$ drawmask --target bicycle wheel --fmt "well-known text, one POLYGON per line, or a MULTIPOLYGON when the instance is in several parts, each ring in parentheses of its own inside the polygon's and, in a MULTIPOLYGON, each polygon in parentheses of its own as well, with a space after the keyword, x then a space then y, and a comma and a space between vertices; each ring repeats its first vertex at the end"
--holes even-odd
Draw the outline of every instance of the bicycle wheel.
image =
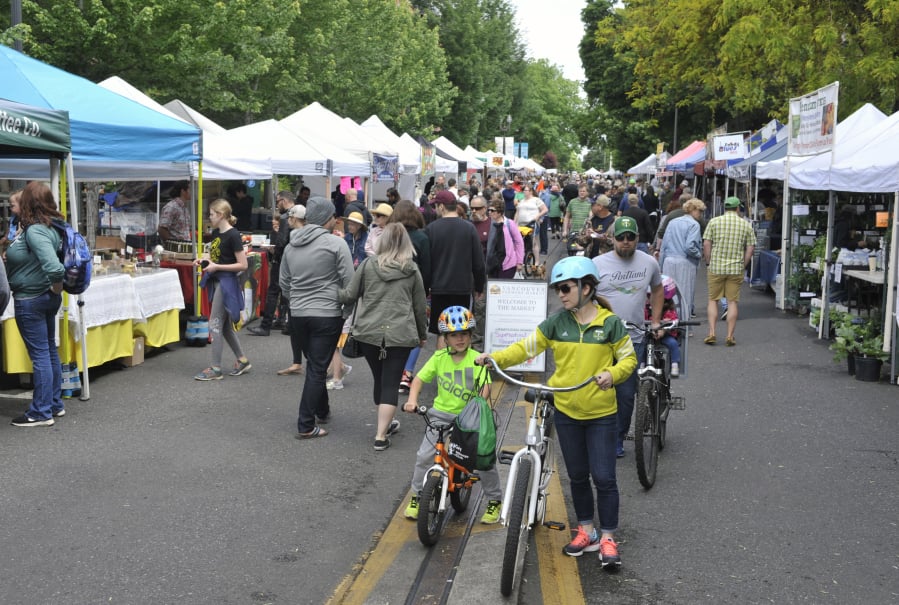
POLYGON ((527 548, 528 534, 527 519, 525 515, 528 505, 532 462, 528 457, 521 457, 519 461, 509 514, 507 521, 507 532, 501 574, 501 594, 507 597, 512 593, 515 583, 515 578, 520 563, 527 548))
POLYGON ((444 513, 439 512, 443 477, 437 473, 432 473, 426 480, 419 499, 419 512, 417 520, 418 535, 422 545, 431 546, 437 542, 442 524, 444 513))
POLYGON ((639 386, 636 404, 636 416, 634 432, 635 436, 635 455, 639 480, 645 489, 649 489, 653 486, 656 474, 658 455, 658 420, 657 395, 650 382, 642 382, 639 386))
POLYGON ((471 494, 471 484, 467 483, 468 479, 468 475, 459 471, 451 470, 450 475, 451 485, 455 484, 454 491, 450 492, 450 498, 451 504, 454 510, 459 513, 463 513, 467 508, 471 494))
POLYGON ((532 252, 528 252, 525 256, 523 263, 523 272, 526 277, 533 277, 536 273, 536 263, 534 255, 532 252))

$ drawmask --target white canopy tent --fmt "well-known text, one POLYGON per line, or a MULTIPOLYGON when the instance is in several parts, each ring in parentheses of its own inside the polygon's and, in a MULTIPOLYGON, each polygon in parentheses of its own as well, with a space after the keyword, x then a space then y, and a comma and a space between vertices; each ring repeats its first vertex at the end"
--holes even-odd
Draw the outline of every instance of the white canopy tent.
POLYGON ((228 130, 178 99, 174 99, 163 105, 164 107, 184 120, 195 125, 205 132, 216 134, 222 134, 228 130))
MULTIPOLYGON (((376 115, 372 115, 359 126, 369 129, 374 133, 379 134, 381 138, 391 143, 391 146, 397 149, 399 153, 399 180, 396 186, 401 198, 413 201, 417 200, 416 188, 419 183, 421 171, 421 145, 415 140, 405 140, 391 131, 376 115)), ((375 195, 377 200, 377 188, 375 195)))
POLYGON ((459 161, 465 161, 469 170, 482 170, 484 167, 484 162, 473 155, 467 152, 455 144, 444 136, 441 136, 431 142, 432 144, 445 153, 455 158, 459 161))
POLYGON ((657 155, 653 153, 636 165, 630 168, 626 172, 630 174, 654 175, 656 173, 657 163, 657 155))

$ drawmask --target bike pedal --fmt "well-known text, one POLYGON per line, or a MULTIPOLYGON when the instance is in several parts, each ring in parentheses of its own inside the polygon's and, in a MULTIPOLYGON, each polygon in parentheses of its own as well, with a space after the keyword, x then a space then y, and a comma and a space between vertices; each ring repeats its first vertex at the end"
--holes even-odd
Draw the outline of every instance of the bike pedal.
POLYGON ((512 461, 516 452, 501 450, 499 453, 498 459, 501 464, 509 465, 512 461))
POLYGON ((669 407, 676 410, 685 410, 685 398, 680 396, 672 396, 670 400, 669 407))
POLYGON ((543 526, 549 529, 560 531, 564 531, 566 528, 566 524, 562 522, 554 521, 544 521, 543 526))

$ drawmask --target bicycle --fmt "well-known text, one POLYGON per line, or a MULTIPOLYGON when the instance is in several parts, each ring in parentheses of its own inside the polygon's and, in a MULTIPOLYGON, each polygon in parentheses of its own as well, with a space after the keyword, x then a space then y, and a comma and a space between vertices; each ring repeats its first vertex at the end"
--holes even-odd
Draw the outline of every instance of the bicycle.
POLYGON ((643 331, 646 345, 646 364, 637 370, 638 384, 635 407, 636 411, 634 426, 635 455, 638 477, 641 484, 647 490, 653 487, 656 478, 658 457, 665 444, 668 416, 671 410, 685 410, 685 398, 671 394, 671 368, 670 353, 665 345, 656 339, 655 334, 658 329, 669 331, 681 326, 698 326, 701 322, 670 320, 661 322, 661 328, 652 329, 649 321, 640 326, 626 321, 624 327, 643 331))
POLYGON ((471 494, 471 487, 479 478, 451 459, 448 455, 446 439, 454 424, 432 420, 428 415, 429 407, 419 406, 417 413, 423 417, 427 426, 438 433, 435 445, 434 463, 426 472, 424 484, 419 499, 419 512, 417 520, 417 527, 419 539, 424 546, 432 546, 437 543, 447 510, 447 494, 454 510, 462 514, 467 508, 471 494))
POLYGON ((552 437, 554 409, 553 405, 554 393, 575 391, 595 381, 593 375, 579 385, 568 387, 551 387, 542 384, 522 382, 501 370, 493 359, 488 359, 488 363, 495 372, 508 382, 528 389, 524 399, 534 405, 529 418, 524 447, 515 452, 501 450, 498 461, 511 465, 508 476, 499 522, 508 528, 505 542, 500 582, 500 589, 503 596, 509 596, 516 584, 517 574, 523 567, 523 557, 529 541, 528 534, 538 519, 541 524, 557 530, 565 530, 565 523, 545 521, 547 489, 554 470, 554 443, 552 437))

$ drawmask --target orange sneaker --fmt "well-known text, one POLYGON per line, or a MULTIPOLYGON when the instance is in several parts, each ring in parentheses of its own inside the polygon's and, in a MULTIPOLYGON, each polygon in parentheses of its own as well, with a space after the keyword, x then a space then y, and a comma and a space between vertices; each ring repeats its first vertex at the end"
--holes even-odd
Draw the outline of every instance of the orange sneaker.
POLYGON ((607 538, 600 540, 599 547, 601 564, 604 569, 618 569, 621 565, 621 560, 618 551, 617 545, 614 540, 607 538))
POLYGON ((600 543, 598 533, 594 527, 592 534, 587 534, 583 527, 579 525, 575 536, 571 542, 563 548, 563 553, 575 557, 579 557, 585 552, 595 552, 600 549, 600 543))

